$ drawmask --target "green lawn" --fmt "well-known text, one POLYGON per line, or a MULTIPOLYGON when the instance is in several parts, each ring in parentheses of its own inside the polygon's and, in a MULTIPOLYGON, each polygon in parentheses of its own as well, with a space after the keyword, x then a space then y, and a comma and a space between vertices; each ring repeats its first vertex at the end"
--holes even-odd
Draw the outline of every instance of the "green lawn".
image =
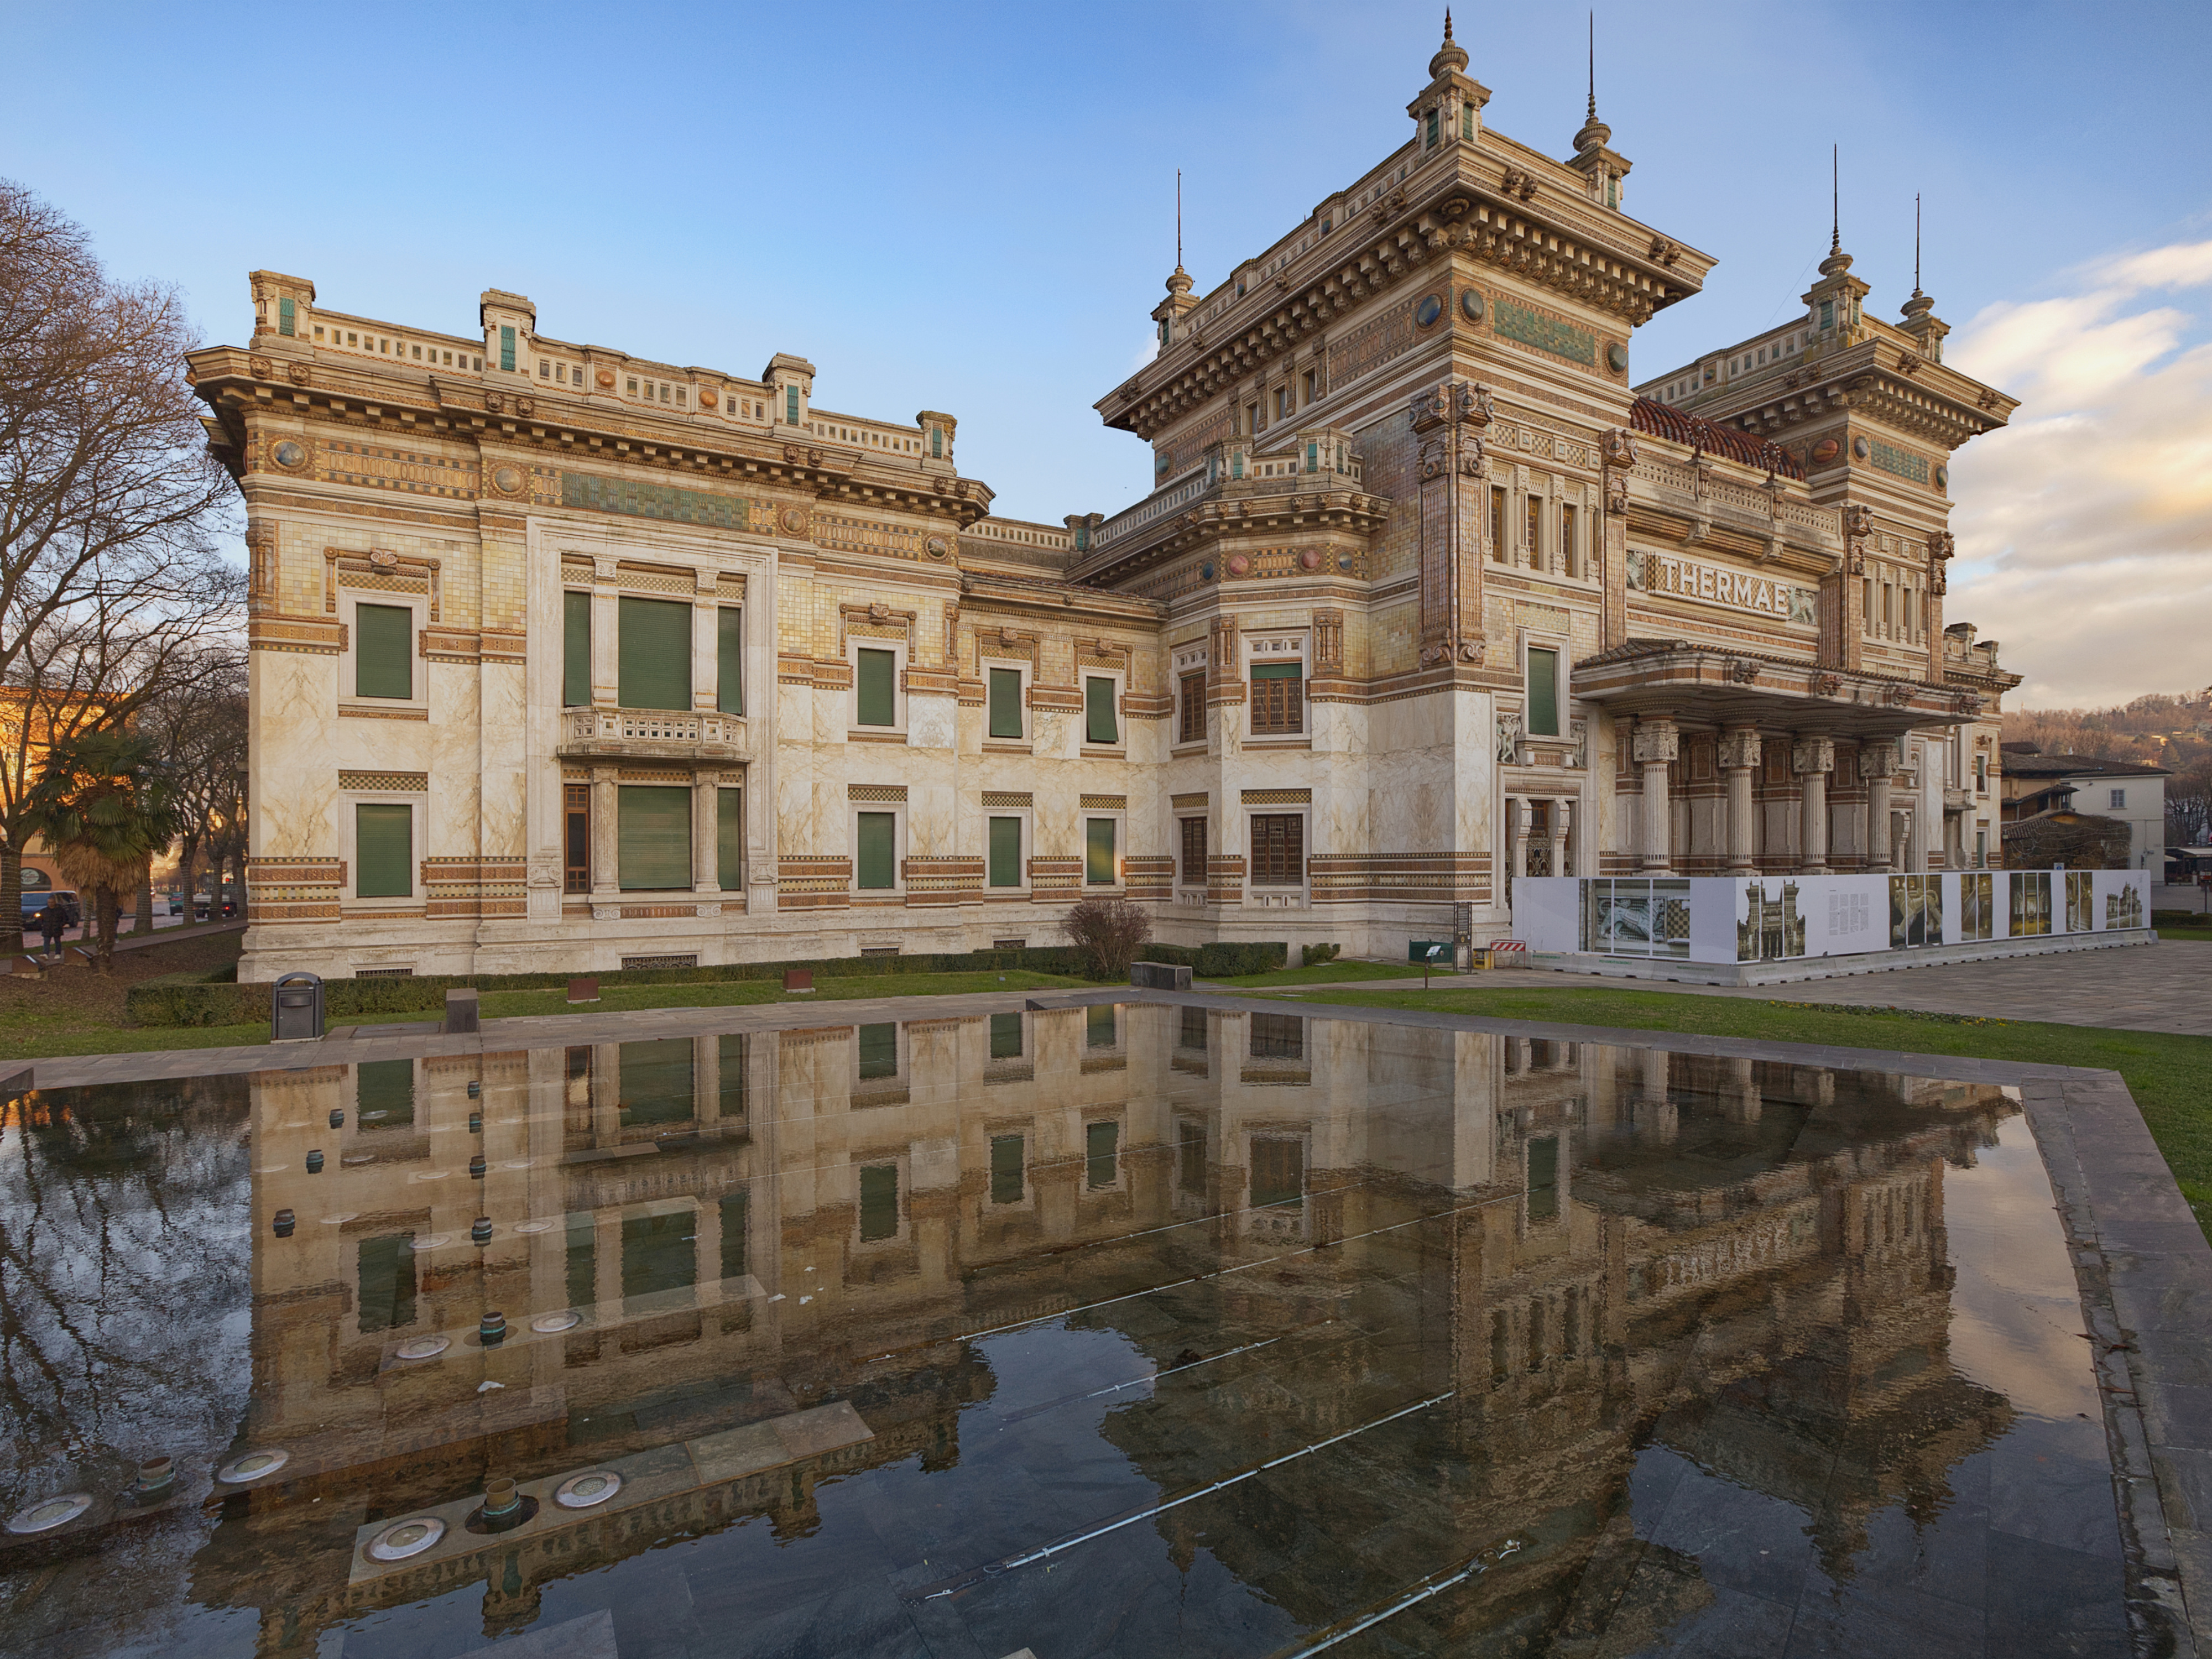
POLYGON ((1417 965, 1371 963, 1354 960, 1338 960, 1322 964, 1206 981, 1206 984, 1243 988, 1270 988, 1323 983, 1405 978, 1420 974, 1417 965))
POLYGON ((1866 1010, 1748 999, 1620 989, 1479 988, 1455 987, 1429 991, 1325 989, 1296 994, 1296 1000, 1427 1010, 1504 1018, 1662 1030, 2111 1069, 2121 1073, 2198 1219, 2212 1237, 2212 1038, 2026 1021, 1982 1020, 1899 1010, 1866 1010))

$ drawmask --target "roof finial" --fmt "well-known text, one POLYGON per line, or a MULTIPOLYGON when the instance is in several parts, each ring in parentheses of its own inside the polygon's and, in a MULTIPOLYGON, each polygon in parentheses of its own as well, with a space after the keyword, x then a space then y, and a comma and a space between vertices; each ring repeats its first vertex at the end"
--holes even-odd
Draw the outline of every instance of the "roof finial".
POLYGON ((1599 118, 1596 110, 1595 94, 1595 9, 1589 13, 1589 97, 1585 123, 1572 142, 1577 154, 1608 144, 1611 136, 1610 128, 1599 118))
POLYGON ((1902 308, 1907 327, 1918 331, 1917 325, 1921 318, 1932 312, 1934 302, 1922 289, 1922 276, 1921 196, 1916 191, 1915 206, 1915 260, 1913 292, 1902 308))
POLYGON ((1182 209, 1181 168, 1176 169, 1176 269, 1181 270, 1183 264, 1182 209))
POLYGON ((1443 39, 1449 42, 1453 37, 1452 25, 1449 7, 1446 6, 1444 15, 1443 39))
POLYGON ((1922 290, 1922 199, 1920 192, 1916 192, 1915 238, 1915 280, 1914 295, 1918 295, 1922 290))
POLYGON ((1594 9, 1589 13, 1589 96, 1587 112, 1589 120, 1595 122, 1596 116, 1595 93, 1595 27, 1594 9))
POLYGON ((1832 143, 1832 253, 1840 252, 1839 221, 1839 143, 1832 143))

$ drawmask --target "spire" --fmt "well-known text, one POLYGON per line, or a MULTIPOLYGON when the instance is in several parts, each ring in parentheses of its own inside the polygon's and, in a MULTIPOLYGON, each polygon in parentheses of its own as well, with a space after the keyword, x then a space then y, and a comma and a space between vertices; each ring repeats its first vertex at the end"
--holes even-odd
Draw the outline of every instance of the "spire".
POLYGON ((1432 81, 1448 71, 1465 71, 1469 60, 1467 52, 1455 43, 1453 38, 1449 9, 1446 8, 1443 44, 1430 63, 1429 72, 1432 81))
POLYGON ((1164 285, 1170 294, 1179 298, 1188 294, 1194 284, 1183 267, 1183 240, 1182 173, 1179 167, 1176 174, 1176 267, 1164 285))
POLYGON ((1921 196, 1916 192, 1915 207, 1915 251, 1914 288, 1911 295, 1902 308, 1904 316, 1910 321, 1932 311, 1934 301, 1922 289, 1921 196))
POLYGON ((1823 277, 1850 270, 1852 258, 1843 251, 1840 245, 1839 182, 1839 144, 1832 144, 1832 246, 1829 253, 1817 268, 1823 277))
POLYGON ((1595 94, 1595 23, 1593 9, 1589 19, 1589 92, 1586 122, 1572 140, 1577 154, 1607 144, 1612 135, 1609 127, 1600 119, 1597 114, 1595 94))

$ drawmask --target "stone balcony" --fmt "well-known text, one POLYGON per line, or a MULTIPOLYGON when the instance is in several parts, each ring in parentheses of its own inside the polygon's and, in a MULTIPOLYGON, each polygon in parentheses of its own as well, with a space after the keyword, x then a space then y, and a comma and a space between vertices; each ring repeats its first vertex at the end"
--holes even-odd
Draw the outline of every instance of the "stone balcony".
POLYGON ((752 757, 748 722, 744 716, 675 710, 591 708, 562 711, 559 737, 555 753, 567 761, 654 761, 687 764, 742 763, 752 757))

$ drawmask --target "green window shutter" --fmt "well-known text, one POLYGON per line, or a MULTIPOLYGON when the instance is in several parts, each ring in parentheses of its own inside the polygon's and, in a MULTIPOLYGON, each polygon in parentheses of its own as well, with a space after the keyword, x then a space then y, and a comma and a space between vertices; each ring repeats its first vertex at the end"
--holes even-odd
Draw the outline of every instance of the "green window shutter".
POLYGON ((622 597, 617 601, 619 701, 626 708, 689 709, 691 706, 691 606, 682 603, 622 597))
POLYGON ((717 790, 717 884, 726 890, 736 891, 743 886, 744 842, 741 788, 721 788, 717 790))
POLYGON ((357 804, 356 808, 356 896, 362 898, 410 897, 413 893, 413 864, 411 838, 412 809, 408 804, 357 804))
POLYGON ((1559 731, 1558 701, 1558 652, 1533 647, 1528 650, 1528 732, 1532 735, 1557 735, 1559 731))
POLYGON ((363 1128, 389 1128, 411 1127, 415 1118, 414 1062, 410 1060, 361 1062, 356 1072, 356 1117, 363 1128))
POLYGON ((746 1034, 738 1033, 722 1035, 719 1040, 720 1115, 724 1121, 743 1121, 749 1113, 748 1066, 750 1038, 746 1034))
POLYGON ((749 1192, 740 1191, 723 1197, 720 1201, 721 1276, 725 1280, 740 1279, 749 1273, 749 1192))
POLYGON ((586 707, 592 702, 590 647, 592 598, 588 592, 566 592, 563 595, 564 647, 562 693, 564 707, 586 707))
POLYGON ((990 1015, 989 1038, 989 1056, 993 1059, 1020 1059, 1024 1053, 1024 1015, 1018 1012, 990 1015))
POLYGON ((718 611, 717 656, 717 705, 721 713, 737 714, 744 713, 742 675, 743 659, 743 611, 738 608, 724 607, 718 611))
POLYGON ((413 613, 410 608, 362 604, 356 607, 354 635, 357 696, 406 700, 413 696, 411 685, 413 613))
POLYGON ((514 328, 509 325, 502 325, 500 330, 500 368, 504 371, 512 372, 515 369, 516 350, 516 337, 514 328))
POLYGON ((994 668, 988 670, 988 732, 991 738, 1018 739, 1023 736, 1021 702, 1021 677, 1019 670, 994 668))
POLYGON ((857 1028, 859 1076, 863 1082, 895 1079, 898 1072, 897 1025, 895 1021, 863 1024, 857 1028))
POLYGON ((1085 881, 1089 884, 1112 884, 1115 879, 1115 821, 1109 819, 1086 819, 1085 881))
POLYGON ((1014 888, 1021 886, 1021 820, 1018 817, 994 817, 989 820, 988 884, 994 888, 1014 888))
POLYGON ((787 386, 786 393, 786 423, 795 427, 799 424, 799 392, 796 384, 787 386))
POLYGON ((586 1215, 580 1223, 573 1218, 566 1230, 566 1291, 570 1307, 580 1310, 591 1309, 597 1301, 596 1267, 596 1235, 591 1218, 586 1215))
POLYGON ((1556 1136, 1531 1139, 1528 1143, 1528 1212, 1530 1221, 1548 1221, 1557 1219, 1559 1211, 1559 1139, 1556 1136))
POLYGON ((278 313, 278 331, 281 336, 292 337, 295 332, 295 301, 290 297, 283 297, 279 300, 278 313))
POLYGON ((1106 1121, 1085 1125, 1086 1187, 1091 1189, 1109 1188, 1115 1184, 1119 1123, 1106 1121))
POLYGON ((686 1037, 620 1043, 620 1123, 624 1127, 687 1123, 695 1117, 696 1080, 693 1042, 686 1037))
POLYGON ((894 1165, 863 1166, 859 1172, 860 1237, 864 1243, 896 1238, 899 1223, 897 1167, 894 1165))
POLYGON ((623 1294, 625 1299, 693 1286, 696 1281, 696 1220, 692 1212, 684 1211, 658 1215, 624 1218, 622 1223, 622 1267, 623 1294))
POLYGON ((1302 665, 1298 663, 1278 663, 1274 664, 1253 664, 1250 672, 1254 679, 1283 678, 1295 679, 1302 678, 1302 665))
POLYGON ((358 1287, 357 1321, 359 1332, 364 1334, 407 1327, 415 1322, 416 1285, 413 1234, 362 1239, 357 1250, 358 1287))
POLYGON ((896 724, 895 687, 896 653, 890 651, 863 648, 857 652, 857 725, 890 727, 896 724))
POLYGON ((1092 1048, 1110 1048, 1117 1045, 1118 1033, 1116 1007, 1113 1004, 1092 1005, 1085 1010, 1086 1047, 1092 1048))
POLYGON ((622 890, 689 890, 691 886, 691 790, 679 787, 623 785, 617 787, 618 885, 622 890))
POLYGON ((942 459, 943 452, 943 432, 941 427, 933 426, 931 429, 932 459, 942 459))
POLYGON ((1097 744, 1113 744, 1119 741, 1113 680, 1101 677, 1086 677, 1085 683, 1086 742, 1097 744))
POLYGON ((1304 471, 1310 474, 1317 471, 1317 442, 1309 441, 1305 447, 1305 463, 1304 471))
POLYGON ((1018 1203, 1023 1198, 1025 1187, 1024 1155, 1025 1146, 1024 1137, 1020 1135, 993 1136, 990 1145, 990 1202, 1000 1205, 1018 1203))
POLYGON ((857 885, 863 890, 890 890, 895 886, 895 845, 896 814, 864 812, 858 815, 857 842, 857 885))

